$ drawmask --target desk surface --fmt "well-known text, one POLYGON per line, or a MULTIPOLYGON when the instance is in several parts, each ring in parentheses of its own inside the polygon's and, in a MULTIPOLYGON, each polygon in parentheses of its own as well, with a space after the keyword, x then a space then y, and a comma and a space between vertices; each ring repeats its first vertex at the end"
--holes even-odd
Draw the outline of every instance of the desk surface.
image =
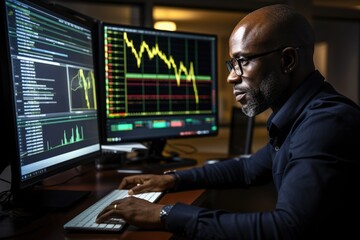
MULTIPOLYGON (((170 239, 173 234, 163 231, 154 231, 139 229, 133 226, 127 227, 125 231, 121 233, 105 233, 83 232, 67 232, 63 229, 63 225, 68 221, 102 197, 118 186, 120 179, 126 175, 120 173, 115 170, 109 170, 97 171, 92 163, 89 165, 80 167, 73 169, 47 180, 44 184, 47 189, 62 190, 87 191, 91 192, 87 196, 71 206, 64 209, 57 209, 37 214, 26 209, 15 209, 14 213, 24 217, 18 217, 14 219, 5 218, 0 220, 0 238, 10 236, 14 236, 10 239, 50 239, 54 240, 59 239, 140 239, 144 240, 149 239, 170 239), (63 182, 67 179, 72 179, 64 184, 58 184, 63 182)), ((173 193, 167 193, 160 199, 159 203, 166 204, 178 202, 182 202, 188 204, 197 204, 201 202, 205 192, 204 190, 196 190, 173 193)))
MULTIPOLYGON (((80 201, 69 208, 45 213, 40 216, 27 216, 15 222, 7 218, 0 218, 0 239, 12 235, 17 235, 7 239, 66 239, 70 240, 81 239, 140 239, 144 240, 151 239, 155 239, 159 240, 172 238, 172 234, 164 231, 151 231, 140 229, 130 226, 123 233, 91 233, 87 232, 81 233, 74 233, 63 231, 63 225, 75 216, 112 190, 117 187, 121 179, 124 175, 119 173, 115 170, 96 171, 93 165, 81 167, 79 176, 79 168, 70 170, 55 177, 46 182, 45 185, 51 185, 56 184, 56 187, 47 187, 50 189, 82 191, 90 191, 90 194, 80 201), (72 179, 64 184, 57 185, 68 179, 72 179)), ((217 194, 200 190, 175 193, 167 193, 160 199, 159 203, 165 204, 179 202, 190 204, 202 204, 203 200, 211 199, 212 202, 217 203, 211 207, 222 208, 232 205, 228 201, 223 203, 223 196, 227 199, 236 199, 236 206, 240 206, 239 205, 239 199, 243 199, 244 203, 240 205, 248 206, 259 209, 259 205, 264 209, 270 208, 274 199, 264 199, 263 189, 261 189, 261 194, 255 191, 254 197, 245 198, 245 195, 251 195, 247 189, 246 193, 230 190, 225 190, 217 194), (241 194, 240 198, 233 198, 237 194, 241 194), (217 195, 221 196, 221 200, 217 201, 217 195)), ((184 157, 195 157, 201 166, 205 160, 212 158, 221 158, 227 156, 227 132, 223 132, 217 138, 205 138, 174 141, 176 143, 192 145, 196 146, 199 152, 186 154, 184 157)), ((265 139, 261 131, 260 138, 255 130, 255 138, 265 139)), ((265 192, 272 194, 272 189, 265 188, 265 192)), ((19 211, 21 215, 27 214, 20 209, 19 211)), ((238 211, 244 210, 242 209, 235 209, 238 211)))

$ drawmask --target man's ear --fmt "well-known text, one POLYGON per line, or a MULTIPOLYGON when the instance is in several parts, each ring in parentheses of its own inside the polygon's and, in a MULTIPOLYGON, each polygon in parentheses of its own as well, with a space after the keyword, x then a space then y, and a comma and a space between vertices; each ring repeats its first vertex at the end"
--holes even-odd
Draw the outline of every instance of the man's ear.
POLYGON ((289 73, 293 71, 297 66, 298 62, 298 50, 292 47, 288 47, 284 49, 281 54, 282 58, 281 57, 283 72, 285 73, 289 73))

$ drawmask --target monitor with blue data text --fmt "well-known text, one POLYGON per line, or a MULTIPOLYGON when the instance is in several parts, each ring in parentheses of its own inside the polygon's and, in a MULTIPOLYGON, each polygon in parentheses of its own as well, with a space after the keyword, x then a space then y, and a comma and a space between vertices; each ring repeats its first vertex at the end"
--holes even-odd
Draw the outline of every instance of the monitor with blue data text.
POLYGON ((7 64, 8 68, 7 78, 9 106, 14 129, 9 129, 14 135, 14 144, 16 151, 11 159, 12 171, 12 188, 15 195, 43 180, 48 177, 90 161, 100 154, 100 143, 98 127, 97 92, 96 71, 94 55, 94 23, 89 19, 78 17, 64 12, 52 5, 46 4, 41 1, 15 0, 5 0, 1 3, 3 20, 5 24, 3 33, 4 38, 3 57, 2 64, 7 64))

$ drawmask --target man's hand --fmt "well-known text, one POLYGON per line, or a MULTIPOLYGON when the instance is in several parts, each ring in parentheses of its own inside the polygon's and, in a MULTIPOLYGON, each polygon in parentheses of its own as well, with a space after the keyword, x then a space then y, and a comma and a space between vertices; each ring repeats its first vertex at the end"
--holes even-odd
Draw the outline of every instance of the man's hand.
POLYGON ((174 176, 168 174, 166 175, 143 174, 141 175, 136 175, 125 177, 121 182, 119 186, 119 189, 129 189, 129 195, 137 194, 147 192, 152 192, 157 191, 162 192, 166 190, 172 189, 175 185, 176 184, 176 180, 174 176))
POLYGON ((117 219, 121 218, 126 222, 132 225, 143 228, 150 229, 162 229, 163 227, 160 218, 160 211, 164 205, 156 204, 133 196, 118 200, 113 202, 99 213, 96 222, 101 223, 105 222, 113 218, 117 219))

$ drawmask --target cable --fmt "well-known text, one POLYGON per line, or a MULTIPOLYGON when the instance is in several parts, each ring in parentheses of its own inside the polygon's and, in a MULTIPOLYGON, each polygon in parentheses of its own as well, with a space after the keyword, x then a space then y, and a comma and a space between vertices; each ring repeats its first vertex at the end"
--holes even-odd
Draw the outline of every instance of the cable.
POLYGON ((42 186, 47 187, 51 187, 61 185, 69 182, 74 179, 83 175, 90 171, 91 170, 83 171, 79 170, 77 166, 75 169, 75 170, 77 173, 76 175, 72 176, 69 178, 63 181, 58 183, 52 184, 46 185, 48 184, 42 184, 42 186))
POLYGON ((1 181, 11 184, 11 182, 3 178, 0 178, 0 182, 1 181))

